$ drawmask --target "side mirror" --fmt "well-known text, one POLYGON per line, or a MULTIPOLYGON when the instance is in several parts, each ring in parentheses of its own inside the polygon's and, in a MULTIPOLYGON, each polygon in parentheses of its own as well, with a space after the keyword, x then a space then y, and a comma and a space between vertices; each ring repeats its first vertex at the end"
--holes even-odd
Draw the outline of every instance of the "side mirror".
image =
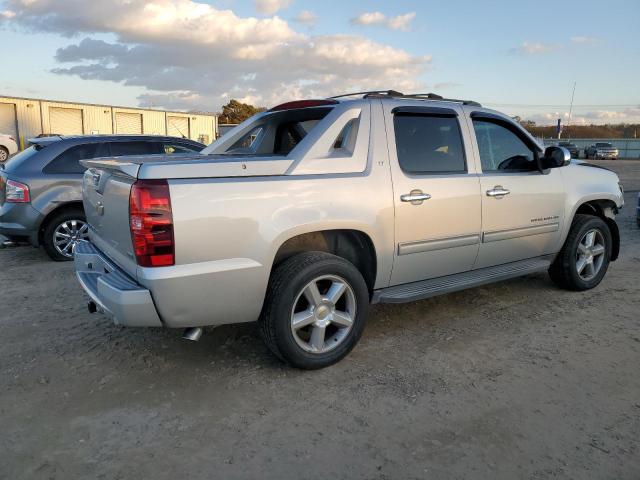
POLYGON ((564 166, 569 165, 571 160, 571 154, 566 148, 562 147, 554 146, 550 146, 545 149, 544 157, 541 159, 543 168, 556 168, 564 166))

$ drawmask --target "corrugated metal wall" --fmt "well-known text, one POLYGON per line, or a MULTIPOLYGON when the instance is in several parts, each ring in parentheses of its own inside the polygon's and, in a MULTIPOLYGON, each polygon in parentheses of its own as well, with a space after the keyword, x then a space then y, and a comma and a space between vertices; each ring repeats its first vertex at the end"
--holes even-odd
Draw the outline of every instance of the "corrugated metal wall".
POLYGON ((210 143, 216 139, 217 129, 217 117, 213 115, 190 114, 178 112, 117 107, 87 104, 82 104, 13 97, 0 97, 0 104, 5 112, 14 111, 14 121, 0 127, 10 131, 1 133, 17 134, 20 147, 24 148, 29 138, 43 134, 107 134, 118 133, 116 126, 116 115, 120 113, 137 115, 143 124, 140 133, 151 135, 166 135, 169 129, 168 116, 179 118, 180 130, 184 129, 186 119, 188 138, 210 143), (52 125, 52 111, 55 123, 63 120, 63 124, 52 125), (68 122, 64 124, 63 113, 67 113, 68 122), (80 111, 81 127, 78 123, 78 110, 80 111), (77 110, 73 115, 68 110, 77 110))

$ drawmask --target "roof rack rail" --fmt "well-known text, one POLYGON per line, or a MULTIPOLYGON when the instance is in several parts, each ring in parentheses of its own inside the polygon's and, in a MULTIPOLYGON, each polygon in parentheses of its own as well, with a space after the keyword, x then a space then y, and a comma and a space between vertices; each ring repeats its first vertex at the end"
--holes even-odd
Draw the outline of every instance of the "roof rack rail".
POLYGON ((376 90, 372 91, 366 91, 343 94, 335 96, 329 97, 328 98, 334 99, 352 96, 361 95, 365 97, 372 95, 380 95, 396 97, 402 97, 403 95, 402 93, 397 91, 391 90, 376 90))
POLYGON ((445 98, 434 93, 403 94, 403 93, 393 90, 378 90, 372 91, 357 92, 335 96, 329 98, 334 99, 352 96, 360 95, 364 98, 379 98, 383 97, 400 98, 416 99, 440 101, 445 101, 461 103, 464 105, 468 105, 472 106, 481 107, 482 105, 476 101, 459 99, 445 98))

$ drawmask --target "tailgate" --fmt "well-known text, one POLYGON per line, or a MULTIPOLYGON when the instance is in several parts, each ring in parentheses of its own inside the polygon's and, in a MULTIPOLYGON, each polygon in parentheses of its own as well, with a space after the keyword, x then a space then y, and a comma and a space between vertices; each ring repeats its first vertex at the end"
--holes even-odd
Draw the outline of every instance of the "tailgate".
POLYGON ((109 168, 106 164, 103 168, 95 166, 85 171, 83 183, 83 201, 87 220, 90 226, 89 237, 93 244, 130 275, 135 279, 137 266, 132 244, 129 222, 129 197, 132 184, 135 182, 135 178, 118 169, 109 168))

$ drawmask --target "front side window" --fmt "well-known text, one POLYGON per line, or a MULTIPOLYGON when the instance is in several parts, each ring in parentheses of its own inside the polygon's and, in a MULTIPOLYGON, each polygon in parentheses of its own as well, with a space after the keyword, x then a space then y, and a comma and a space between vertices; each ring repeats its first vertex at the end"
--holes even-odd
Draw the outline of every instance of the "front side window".
POLYGON ((80 160, 87 159, 91 159, 103 156, 108 156, 108 150, 105 143, 90 143, 71 147, 50 162, 44 167, 43 172, 50 174, 82 174, 86 168, 79 163, 80 160))
POLYGON ((501 124, 481 119, 473 119, 473 124, 476 136, 483 172, 506 171, 532 171, 538 169, 535 155, 533 150, 515 133, 501 124))
POLYGON ((459 124, 456 117, 434 116, 410 114, 395 114, 394 119, 394 124, 397 154, 400 166, 404 172, 414 174, 465 173, 466 169, 464 150, 459 124))

